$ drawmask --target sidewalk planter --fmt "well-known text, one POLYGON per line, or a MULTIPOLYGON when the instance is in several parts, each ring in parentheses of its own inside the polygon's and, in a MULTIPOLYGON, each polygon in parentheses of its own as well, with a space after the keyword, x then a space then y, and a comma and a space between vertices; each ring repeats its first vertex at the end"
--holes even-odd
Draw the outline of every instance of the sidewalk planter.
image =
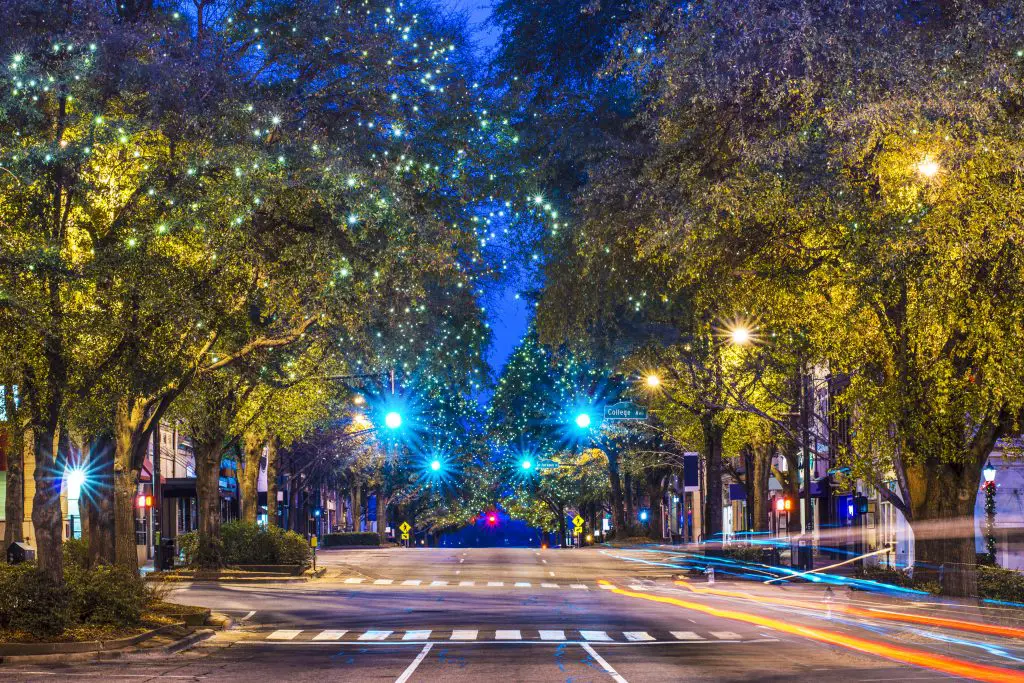
POLYGON ((348 533, 338 533, 328 534, 323 537, 320 542, 321 547, 326 548, 361 547, 380 547, 380 536, 375 532, 350 532, 348 533))
POLYGON ((68 654, 106 651, 126 648, 138 644, 162 634, 165 634, 184 627, 184 623, 165 625, 133 636, 105 641, 53 642, 31 643, 12 643, 0 644, 0 661, 9 657, 58 654, 68 654))
POLYGON ((235 564, 226 567, 231 570, 269 574, 276 574, 290 576, 301 576, 306 566, 299 564, 235 564))

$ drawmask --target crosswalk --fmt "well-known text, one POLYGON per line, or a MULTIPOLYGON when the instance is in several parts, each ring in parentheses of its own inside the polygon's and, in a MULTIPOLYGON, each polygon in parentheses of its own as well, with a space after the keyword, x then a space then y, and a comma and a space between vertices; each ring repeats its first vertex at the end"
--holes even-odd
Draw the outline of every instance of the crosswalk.
POLYGON ((337 642, 524 642, 583 643, 728 642, 770 641, 776 639, 760 634, 742 634, 731 631, 711 631, 707 632, 685 631, 624 631, 557 629, 460 629, 444 630, 422 629, 411 630, 363 629, 282 629, 248 634, 251 640, 263 640, 273 642, 308 642, 312 643, 337 642))
MULTIPOLYGON (((390 586, 394 585, 410 587, 428 587, 432 588, 449 587, 511 588, 526 589, 532 588, 587 591, 593 588, 606 587, 597 585, 591 586, 580 583, 569 583, 565 584, 549 581, 537 583, 526 581, 489 581, 455 580, 409 579, 404 580, 390 579, 376 579, 360 577, 344 578, 343 583, 350 585, 365 585, 390 586)), ((640 590, 646 587, 638 584, 630 584, 629 589, 640 590)))

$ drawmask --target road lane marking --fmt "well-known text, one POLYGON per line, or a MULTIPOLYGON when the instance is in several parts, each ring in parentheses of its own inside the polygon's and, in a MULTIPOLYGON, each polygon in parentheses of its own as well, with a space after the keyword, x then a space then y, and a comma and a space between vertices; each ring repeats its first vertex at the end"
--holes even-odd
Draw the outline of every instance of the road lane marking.
POLYGON ((392 579, 378 579, 373 582, 375 586, 376 585, 390 585, 394 582, 393 581, 392 579))
POLYGON ((394 683, 406 683, 432 648, 433 643, 427 643, 417 656, 399 677, 394 683))
POLYGON ((549 571, 549 576, 553 577, 555 576, 555 572, 551 571, 549 571))
POLYGON ((616 683, 628 683, 625 678, 618 674, 619 673, 606 662, 592 647, 589 643, 583 643, 581 646, 601 667, 605 672, 609 674, 616 683))
POLYGON ((461 641, 469 641, 476 640, 478 636, 478 630, 453 630, 450 640, 461 641))
POLYGON ((541 562, 545 564, 547 564, 547 560, 542 559, 541 562))
POLYGON ((597 631, 587 630, 585 631, 580 631, 582 637, 588 641, 594 641, 609 642, 613 639, 604 631, 597 631))
POLYGON ((473 586, 475 585, 475 581, 460 581, 459 584, 461 586, 473 586))
POLYGON ((383 641, 394 632, 387 629, 387 631, 381 630, 371 630, 365 632, 358 637, 358 640, 363 641, 383 641))
POLYGON ((564 641, 566 638, 564 630, 540 630, 539 633, 541 640, 548 641, 564 641))
POLYGON ((541 587, 544 588, 560 588, 560 585, 556 583, 541 583, 541 587))
POLYGON ((586 585, 582 584, 572 584, 571 583, 570 588, 580 590, 589 590, 589 589, 586 585))
POLYGON ((267 639, 270 640, 292 640, 301 633, 301 630, 285 630, 277 630, 270 634, 267 639))
POLYGON ((459 561, 460 565, 462 562, 463 564, 465 560, 464 559, 460 559, 459 561))
POLYGON ((531 583, 529 582, 515 582, 514 587, 531 587, 531 583))
POLYGON ((422 583, 421 580, 404 580, 401 585, 410 586, 418 586, 422 583))
POLYGON ((349 630, 323 630, 312 639, 315 641, 334 641, 338 640, 346 634, 349 630))
POLYGON ((460 575, 461 573, 461 571, 457 570, 455 573, 456 575, 460 575))
POLYGON ((672 631, 671 634, 674 637, 679 640, 702 640, 702 637, 694 632, 690 631, 672 631))
POLYGON ((489 581, 487 584, 488 587, 502 587, 504 586, 504 582, 493 581, 489 581))
POLYGON ((360 584, 364 582, 366 580, 363 578, 347 578, 349 579, 345 579, 345 583, 348 584, 360 584))
POLYGON ((615 586, 614 585, 606 584, 600 584, 600 588, 607 590, 615 590, 615 586))
POLYGON ((722 640, 735 640, 742 639, 740 635, 734 632, 728 631, 712 631, 711 634, 715 637, 722 640))
POLYGON ((447 586, 448 582, 446 581, 436 580, 431 582, 430 586, 447 586))
POLYGON ((495 640, 522 640, 521 630, 496 630, 495 635, 495 640))
POLYGON ((645 632, 624 632, 624 635, 628 641, 635 642, 647 641, 651 641, 655 640, 649 633, 645 632))
POLYGON ((239 621, 242 622, 246 621, 256 614, 256 610, 253 610, 248 613, 245 616, 241 617, 239 621))
POLYGON ((431 630, 410 630, 405 632, 402 638, 403 641, 413 640, 420 641, 429 639, 432 632, 431 630))

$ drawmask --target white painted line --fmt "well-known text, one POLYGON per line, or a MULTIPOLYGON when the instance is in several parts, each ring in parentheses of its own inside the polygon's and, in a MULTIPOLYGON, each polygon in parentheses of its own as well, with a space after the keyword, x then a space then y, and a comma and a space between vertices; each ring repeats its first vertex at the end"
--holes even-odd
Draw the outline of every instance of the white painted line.
POLYGON ((334 641, 338 640, 348 632, 347 630, 323 630, 312 639, 315 641, 334 641))
POLYGON ((371 630, 361 634, 358 638, 359 641, 382 641, 392 634, 392 631, 381 631, 371 630))
POLYGON ((624 632, 624 635, 628 641, 635 642, 647 641, 651 641, 655 640, 649 633, 645 632, 624 632))
POLYGON ((541 587, 544 588, 560 588, 560 585, 556 583, 541 583, 541 587))
POLYGON ((256 614, 256 610, 253 610, 248 613, 245 616, 241 617, 239 621, 242 622, 246 621, 256 614))
POLYGON ((726 640, 740 640, 742 637, 738 634, 734 632, 726 631, 714 631, 710 634, 719 639, 726 640))
POLYGON ((495 635, 495 640, 522 640, 521 630, 496 630, 495 635))
POLYGON ((301 630, 276 630, 267 637, 268 640, 291 640, 301 633, 301 630))
POLYGON ((473 586, 475 585, 475 581, 460 581, 459 584, 461 586, 473 586))
POLYGON ((392 579, 378 579, 373 582, 375 586, 376 585, 390 585, 394 582, 393 581, 392 579))
POLYGON ((614 590, 615 586, 607 584, 600 584, 600 588, 602 589, 609 590, 614 590))
POLYGON ((694 632, 690 631, 672 631, 671 634, 674 637, 679 640, 702 640, 703 638, 694 632))
POLYGON ((410 586, 417 586, 421 584, 421 580, 404 580, 401 585, 410 586))
POLYGON ((427 643, 414 660, 410 664, 400 676, 396 679, 395 683, 406 683, 432 648, 433 643, 427 643))
POLYGON ((594 641, 609 642, 613 639, 604 631, 580 631, 583 638, 588 641, 594 641))
POLYGON ((478 635, 478 630, 454 630, 449 640, 460 641, 472 641, 477 639, 478 635))
POLYGON ((555 572, 551 571, 549 571, 549 576, 553 577, 555 576, 555 572))
POLYGON ((430 586, 447 586, 449 582, 440 580, 436 580, 431 582, 430 586))
POLYGON ((646 590, 646 586, 641 584, 630 584, 627 586, 630 590, 637 591, 642 591, 646 590))
POLYGON ((547 563, 547 561, 543 559, 540 561, 545 564, 547 563))
POLYGON ((589 590, 589 589, 586 585, 582 584, 572 584, 571 583, 570 588, 574 589, 583 590, 589 590))
POLYGON ((405 632, 402 639, 404 641, 414 640, 416 641, 429 640, 432 630, 410 630, 405 632))
POLYGON ((345 580, 346 585, 347 584, 359 584, 364 582, 366 580, 363 578, 349 578, 345 580))
POLYGON ((464 559, 460 559, 459 561, 460 565, 462 562, 463 564, 465 560, 464 559))
POLYGON ((566 638, 564 630, 540 630, 539 633, 541 640, 548 641, 564 641, 566 638))
POLYGON ((610 666, 592 647, 589 643, 583 643, 581 646, 602 668, 605 672, 609 674, 616 683, 628 683, 625 678, 618 674, 615 669, 610 666))
POLYGON ((460 569, 459 571, 458 569, 455 573, 456 575, 460 575, 461 573, 460 569))
POLYGON ((493 581, 489 581, 487 584, 488 587, 500 587, 504 586, 504 582, 493 581))
POLYGON ((516 587, 531 587, 531 583, 529 582, 517 582, 513 585, 516 587))

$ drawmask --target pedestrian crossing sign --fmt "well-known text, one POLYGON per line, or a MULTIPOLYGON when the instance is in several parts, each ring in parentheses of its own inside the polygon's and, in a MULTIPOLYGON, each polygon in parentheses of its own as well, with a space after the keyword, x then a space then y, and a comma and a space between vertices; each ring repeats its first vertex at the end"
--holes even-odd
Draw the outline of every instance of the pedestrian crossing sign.
POLYGON ((403 523, 398 527, 403 534, 403 538, 406 539, 408 538, 408 533, 412 528, 407 521, 403 521, 403 523))
POLYGON ((582 528, 585 520, 578 514, 572 520, 574 526, 582 528))

